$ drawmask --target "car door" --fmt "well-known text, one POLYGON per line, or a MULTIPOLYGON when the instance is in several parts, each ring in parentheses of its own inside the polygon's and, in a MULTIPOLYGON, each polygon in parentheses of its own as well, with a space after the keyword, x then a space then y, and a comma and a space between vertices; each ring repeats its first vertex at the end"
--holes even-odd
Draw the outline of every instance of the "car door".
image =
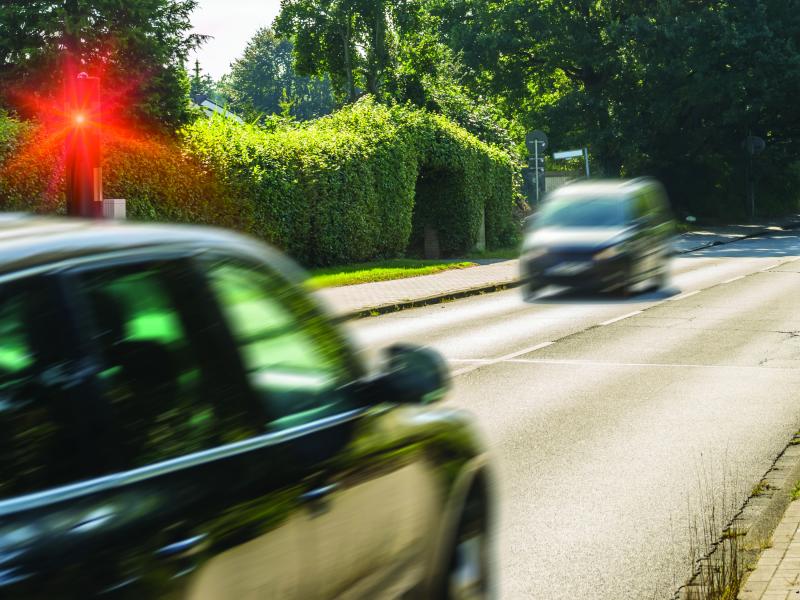
POLYGON ((81 572, 80 561, 100 559, 101 533, 91 525, 100 521, 100 514, 87 509, 81 489, 107 471, 107 463, 100 449, 105 440, 103 411, 91 379, 92 369, 70 319, 67 300, 57 279, 51 274, 15 278, 6 276, 0 287, 0 596, 6 598, 88 597, 101 579, 97 571, 81 572))
POLYGON ((242 372, 213 303, 205 301, 204 288, 191 262, 181 256, 152 256, 144 254, 83 265, 63 275, 74 302, 77 322, 96 364, 94 378, 104 401, 109 438, 101 451, 110 475, 89 481, 45 517, 74 524, 71 542, 76 551, 58 597, 167 598, 301 598, 300 581, 304 566, 297 475, 279 442, 264 435, 257 409, 241 376, 242 372))
POLYGON ((305 470, 304 493, 309 522, 311 567, 305 576, 307 598, 359 597, 370 598, 399 596, 421 579, 431 526, 442 495, 420 439, 415 439, 413 427, 404 424, 403 410, 381 404, 381 398, 356 398, 351 384, 364 374, 345 340, 302 291, 258 263, 221 255, 202 258, 214 296, 218 299, 238 345, 248 378, 268 415, 268 429, 297 436, 289 447, 292 462, 305 470))

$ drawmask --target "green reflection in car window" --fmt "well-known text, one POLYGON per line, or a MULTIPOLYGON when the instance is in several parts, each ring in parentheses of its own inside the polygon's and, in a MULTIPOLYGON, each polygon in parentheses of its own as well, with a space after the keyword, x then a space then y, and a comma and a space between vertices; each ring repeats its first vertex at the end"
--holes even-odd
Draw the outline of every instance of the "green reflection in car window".
POLYGON ((270 428, 285 428, 313 420, 341 409, 343 400, 336 388, 345 380, 348 371, 341 342, 321 316, 313 310, 300 292, 278 278, 256 268, 229 261, 219 261, 210 267, 210 283, 237 344, 250 382, 264 403, 266 412, 271 417, 270 428))
POLYGON ((125 467, 135 467, 209 448, 220 442, 210 393, 190 333, 183 320, 191 301, 182 295, 183 278, 190 277, 176 264, 139 266, 133 271, 127 269, 103 271, 86 278, 85 285, 97 331, 96 337, 106 364, 100 375, 120 433, 118 440, 125 467))

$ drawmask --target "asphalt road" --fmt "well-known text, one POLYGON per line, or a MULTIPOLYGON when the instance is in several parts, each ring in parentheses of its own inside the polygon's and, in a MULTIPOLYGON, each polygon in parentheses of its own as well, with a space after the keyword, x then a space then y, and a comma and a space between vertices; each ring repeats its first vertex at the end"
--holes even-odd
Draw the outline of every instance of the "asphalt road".
POLYGON ((448 359, 456 376, 449 403, 472 411, 495 456, 500 514, 497 550, 501 598, 568 599, 637 599, 670 598, 689 573, 691 546, 700 541, 691 531, 715 505, 717 519, 740 505, 800 425, 800 260, 800 235, 781 233, 699 251, 674 259, 671 289, 623 298, 582 296, 554 291, 528 304, 513 290, 352 322, 353 335, 373 350, 401 339, 438 348, 448 359))

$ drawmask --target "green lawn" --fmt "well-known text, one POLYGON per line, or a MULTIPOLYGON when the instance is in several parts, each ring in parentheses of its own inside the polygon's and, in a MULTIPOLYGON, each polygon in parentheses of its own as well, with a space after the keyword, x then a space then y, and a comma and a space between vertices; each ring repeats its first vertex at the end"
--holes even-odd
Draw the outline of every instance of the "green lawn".
POLYGON ((453 269, 461 269, 475 266, 475 262, 447 262, 432 260, 389 259, 389 260, 315 269, 311 269, 311 276, 305 284, 312 289, 391 280, 425 275, 453 269))

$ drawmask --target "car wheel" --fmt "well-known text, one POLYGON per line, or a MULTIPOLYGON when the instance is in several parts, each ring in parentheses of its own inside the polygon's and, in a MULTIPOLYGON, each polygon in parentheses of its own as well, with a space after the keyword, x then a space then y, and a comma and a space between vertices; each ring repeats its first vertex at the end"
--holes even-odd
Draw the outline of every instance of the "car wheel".
POLYGON ((655 279, 655 290, 661 290, 667 288, 670 284, 669 268, 669 264, 667 260, 665 260, 660 269, 655 279))
POLYGON ((633 283, 630 277, 626 274, 625 278, 614 290, 615 294, 622 298, 630 298, 633 294, 633 283))
POLYGON ((483 600, 491 598, 490 589, 489 556, 489 544, 486 515, 484 507, 476 502, 466 506, 453 546, 445 583, 446 589, 443 600, 483 600))
POLYGON ((521 290, 522 296, 524 301, 529 301, 533 299, 536 293, 541 287, 533 281, 527 281, 521 285, 521 290))

